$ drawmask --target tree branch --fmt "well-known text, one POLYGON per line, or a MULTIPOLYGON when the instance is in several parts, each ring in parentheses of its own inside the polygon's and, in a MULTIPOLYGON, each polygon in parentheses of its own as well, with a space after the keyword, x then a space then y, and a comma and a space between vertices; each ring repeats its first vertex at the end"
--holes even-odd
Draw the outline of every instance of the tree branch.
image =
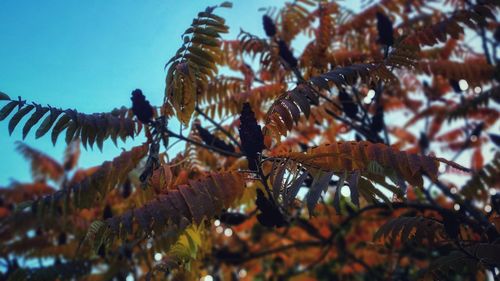
POLYGON ((244 156, 244 155, 240 153, 230 152, 220 149, 219 148, 204 144, 188 138, 181 135, 175 133, 167 129, 168 135, 180 139, 193 144, 216 152, 222 155, 227 156, 239 158, 244 156))
POLYGON ((196 107, 195 109, 197 113, 201 115, 211 123, 219 130, 225 134, 230 140, 242 150, 242 148, 239 142, 234 138, 232 134, 231 134, 220 125, 211 118, 204 113, 199 107, 196 107))

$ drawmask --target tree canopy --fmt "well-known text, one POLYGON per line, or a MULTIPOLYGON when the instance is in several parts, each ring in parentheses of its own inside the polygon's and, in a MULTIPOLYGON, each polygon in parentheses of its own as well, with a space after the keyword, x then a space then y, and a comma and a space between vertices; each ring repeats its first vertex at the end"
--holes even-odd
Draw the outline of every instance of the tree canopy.
POLYGON ((10 135, 17 128, 25 139, 32 130, 36 138, 50 138, 54 144, 61 139, 68 145, 62 162, 19 141, 18 151, 31 163, 32 183, 15 182, 0 190, 0 280, 422 280, 500 280, 500 254, 500 136, 498 132, 500 93, 500 26, 497 20, 500 4, 497 0, 406 1, 400 0, 365 1, 361 12, 355 13, 336 1, 296 0, 279 7, 263 9, 264 38, 242 30, 237 38, 226 38, 229 29, 220 13, 233 7, 228 1, 202 10, 183 33, 179 49, 166 64, 164 104, 152 105, 140 89, 131 89, 131 103, 105 113, 87 113, 40 104, 0 92, 0 121, 7 122, 10 135), (146 141, 93 168, 77 168, 81 148, 102 150, 104 141, 117 143, 143 135, 146 141), (186 148, 174 156, 172 146, 180 141, 186 148), (177 119, 182 128, 178 132, 169 125, 177 119))

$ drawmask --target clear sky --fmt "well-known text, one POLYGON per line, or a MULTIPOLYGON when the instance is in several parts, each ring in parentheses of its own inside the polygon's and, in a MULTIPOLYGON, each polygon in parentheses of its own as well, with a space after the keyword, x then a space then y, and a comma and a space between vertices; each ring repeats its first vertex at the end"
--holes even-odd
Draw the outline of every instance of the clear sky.
MULTIPOLYGON (((75 108, 84 113, 105 112, 122 105, 130 106, 130 92, 136 88, 141 88, 152 103, 158 105, 162 102, 163 97, 165 73, 163 68, 165 63, 181 45, 181 35, 199 11, 224 1, 195 1, 151 0, 143 1, 121 0, 54 0, 46 1, 24 0, 1 0, 0 5, 0 90, 15 98, 19 95, 24 99, 63 108, 75 108)), ((10 138, 7 128, 9 118, 0 123, 0 186, 5 186, 13 179, 25 181, 30 179, 29 164, 15 150, 14 142, 20 140, 23 120, 10 138)), ((220 9, 218 13, 226 18, 231 30, 230 37, 235 38, 241 28, 263 36, 260 7, 279 6, 284 1, 246 0, 236 0, 232 9, 220 9)), ((119 154, 121 147, 128 147, 141 142, 136 140, 120 143, 116 149, 111 141, 106 142, 102 153, 97 149, 87 152, 83 151, 80 166, 87 167, 98 164, 119 154)), ((34 133, 40 124, 36 124, 24 142, 61 160, 65 146, 63 138, 53 148, 49 134, 35 141, 34 133)))

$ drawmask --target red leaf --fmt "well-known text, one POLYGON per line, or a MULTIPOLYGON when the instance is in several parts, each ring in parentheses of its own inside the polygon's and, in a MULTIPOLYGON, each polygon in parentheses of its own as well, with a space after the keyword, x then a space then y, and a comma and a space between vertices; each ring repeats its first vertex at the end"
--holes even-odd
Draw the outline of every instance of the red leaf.
POLYGON ((482 168, 484 163, 484 159, 480 147, 479 147, 477 148, 476 148, 472 156, 471 163, 471 168, 476 171, 481 169, 482 168))

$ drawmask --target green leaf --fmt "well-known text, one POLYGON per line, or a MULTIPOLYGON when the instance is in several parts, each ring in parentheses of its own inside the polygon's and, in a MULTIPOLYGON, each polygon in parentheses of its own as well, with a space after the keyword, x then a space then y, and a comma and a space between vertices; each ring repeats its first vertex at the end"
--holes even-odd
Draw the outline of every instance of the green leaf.
POLYGON ((51 108, 50 111, 50 115, 46 117, 36 132, 35 135, 37 139, 41 137, 47 133, 62 112, 62 111, 57 109, 51 108))
POLYGON ((200 228, 196 226, 193 225, 186 230, 186 234, 192 239, 196 246, 197 247, 203 244, 202 238, 201 235, 200 228))
POLYGON ((23 135, 22 137, 24 140, 31 129, 49 110, 48 108, 37 106, 35 113, 30 117, 23 128, 23 135))
POLYGON ((106 228, 106 224, 102 221, 98 220, 93 222, 92 223, 89 228, 88 232, 84 239, 84 241, 89 241, 92 245, 93 252, 97 253, 101 245, 103 245, 106 241, 108 237, 110 231, 106 228))
POLYGON ((17 125, 23 117, 31 111, 34 107, 33 105, 27 105, 17 112, 16 113, 12 118, 9 123, 8 128, 10 136, 11 135, 17 125))
POLYGON ((19 103, 18 101, 11 101, 11 102, 4 106, 0 111, 0 121, 4 120, 12 111, 19 103))
POLYGON ((10 100, 10 97, 6 94, 2 92, 0 92, 0 100, 10 100))
POLYGON ((216 61, 214 57, 211 53, 200 48, 195 46, 192 46, 188 48, 189 51, 201 58, 202 58, 211 63, 215 63, 216 61))
POLYGON ((192 42, 197 44, 209 46, 214 47, 218 47, 220 46, 220 42, 217 40, 213 38, 201 35, 202 34, 195 34, 191 40, 192 42))
POLYGON ((197 19, 193 19, 192 26, 195 27, 199 26, 206 25, 213 27, 216 27, 219 32, 224 32, 228 31, 228 27, 224 24, 212 19, 204 18, 195 18, 197 19))
MULTIPOLYGON (((171 58, 165 65, 165 68, 171 63, 175 61, 180 58, 182 58, 182 54, 177 54, 171 58)), ((174 69, 171 71, 175 70, 175 66, 171 66, 170 69, 174 69)))
POLYGON ((223 24, 225 23, 225 19, 212 13, 206 12, 201 12, 197 14, 199 18, 203 18, 203 17, 212 19, 221 24, 223 24))
POLYGON ((190 257, 195 258, 196 256, 197 248, 195 243, 190 235, 186 235, 189 245, 188 249, 190 257))
POLYGON ((195 35, 199 34, 203 36, 206 36, 216 38, 220 37, 219 31, 215 29, 210 27, 195 27, 197 28, 193 28, 193 32, 195 35))

